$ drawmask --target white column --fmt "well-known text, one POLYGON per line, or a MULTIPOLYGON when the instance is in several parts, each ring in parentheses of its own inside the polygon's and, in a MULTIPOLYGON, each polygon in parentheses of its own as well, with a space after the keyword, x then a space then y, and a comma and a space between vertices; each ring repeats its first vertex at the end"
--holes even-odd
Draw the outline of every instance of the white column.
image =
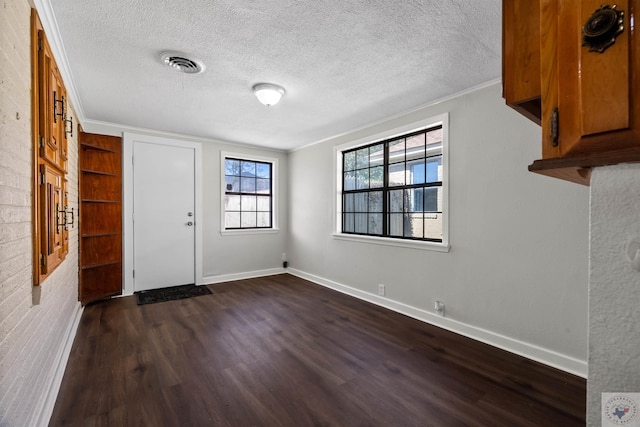
POLYGON ((587 426, 600 426, 601 416, 601 392, 640 392, 640 272, 633 267, 626 250, 630 241, 636 238, 640 243, 640 164, 627 164, 594 168, 591 179, 590 222, 589 326, 589 341, 587 409, 587 426))

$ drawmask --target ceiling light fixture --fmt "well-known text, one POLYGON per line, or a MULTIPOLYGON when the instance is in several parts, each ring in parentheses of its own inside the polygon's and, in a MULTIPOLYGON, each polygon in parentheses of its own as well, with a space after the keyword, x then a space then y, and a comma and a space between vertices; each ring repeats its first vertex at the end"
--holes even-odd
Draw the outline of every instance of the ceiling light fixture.
POLYGON ((261 83, 253 86, 253 91, 256 96, 260 102, 264 105, 269 107, 277 104, 285 93, 285 91, 283 87, 274 84, 266 83, 261 83))

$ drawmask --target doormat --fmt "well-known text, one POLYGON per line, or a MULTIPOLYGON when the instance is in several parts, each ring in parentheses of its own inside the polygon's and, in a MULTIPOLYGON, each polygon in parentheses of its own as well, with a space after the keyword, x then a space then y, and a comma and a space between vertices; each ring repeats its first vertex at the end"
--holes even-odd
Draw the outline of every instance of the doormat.
POLYGON ((181 299, 210 294, 212 293, 207 286, 185 285, 181 286, 170 287, 136 293, 138 305, 150 304, 155 303, 181 299))

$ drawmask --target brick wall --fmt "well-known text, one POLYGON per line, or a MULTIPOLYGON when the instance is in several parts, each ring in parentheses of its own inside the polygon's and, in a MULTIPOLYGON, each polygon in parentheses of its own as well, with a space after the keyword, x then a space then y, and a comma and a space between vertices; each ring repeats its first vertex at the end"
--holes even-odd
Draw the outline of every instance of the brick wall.
MULTIPOLYGON (((66 357, 74 322, 81 311, 77 299, 78 269, 78 231, 76 227, 70 231, 69 254, 64 262, 36 291, 41 293, 38 305, 32 303, 32 291, 31 154, 31 128, 30 7, 28 0, 0 0, 0 415, 0 426, 15 426, 46 425, 66 357)), ((70 207, 78 208, 77 141, 73 137, 69 142, 69 161, 68 186, 70 207)))

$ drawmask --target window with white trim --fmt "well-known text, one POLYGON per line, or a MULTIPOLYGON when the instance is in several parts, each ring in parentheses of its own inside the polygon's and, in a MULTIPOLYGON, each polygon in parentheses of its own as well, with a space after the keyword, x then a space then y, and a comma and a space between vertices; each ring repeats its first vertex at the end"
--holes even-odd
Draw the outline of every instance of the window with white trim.
POLYGON ((261 229, 274 229, 274 194, 273 190, 274 176, 274 161, 250 159, 232 156, 223 156, 224 174, 224 209, 223 230, 261 229))
POLYGON ((338 150, 338 161, 340 185, 338 231, 340 235, 366 236, 448 244, 446 236, 446 201, 445 120, 421 128, 363 145, 338 150))

